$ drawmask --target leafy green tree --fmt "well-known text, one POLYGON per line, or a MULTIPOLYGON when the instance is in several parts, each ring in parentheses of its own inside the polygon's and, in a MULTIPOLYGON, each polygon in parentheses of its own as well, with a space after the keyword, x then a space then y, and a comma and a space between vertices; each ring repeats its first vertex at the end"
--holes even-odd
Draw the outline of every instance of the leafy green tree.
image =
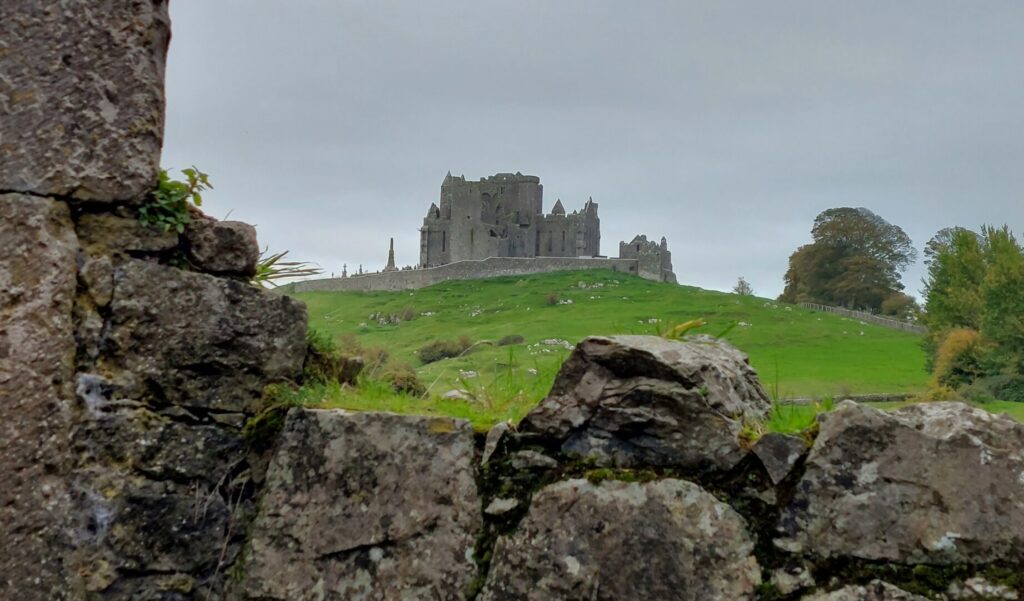
POLYGON ((912 242, 903 230, 865 208, 841 207, 826 210, 817 216, 811 231, 814 241, 797 249, 791 256, 785 279, 786 287, 779 299, 786 302, 814 302, 875 311, 879 311, 884 300, 904 289, 899 276, 916 257, 912 242))
POLYGON ((1024 251, 1007 227, 1001 228, 985 227, 983 233, 986 240, 985 256, 987 267, 981 284, 982 312, 982 335, 999 347, 1001 358, 1020 368, 1024 352, 1024 251))
POLYGON ((927 243, 925 251, 928 263, 928 273, 924 289, 925 299, 923 322, 935 333, 955 327, 964 327, 981 330, 982 308, 981 285, 987 269, 982 237, 970 230, 958 227, 941 230, 927 243))
POLYGON ((961 369, 962 374, 972 378, 1011 377, 1020 378, 1024 368, 1024 249, 1006 226, 999 228, 983 227, 980 235, 963 228, 948 228, 939 232, 927 245, 928 275, 925 281, 926 304, 922 321, 930 328, 924 346, 933 358, 937 378, 943 364, 971 365, 971 370, 961 369), (977 342, 971 346, 970 353, 950 350, 949 337, 964 331, 977 332, 977 342))

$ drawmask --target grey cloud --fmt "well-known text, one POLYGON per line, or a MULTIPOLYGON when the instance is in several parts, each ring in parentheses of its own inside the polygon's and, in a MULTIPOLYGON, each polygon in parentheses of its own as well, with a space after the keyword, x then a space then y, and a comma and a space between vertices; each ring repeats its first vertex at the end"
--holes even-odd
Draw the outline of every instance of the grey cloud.
MULTIPOLYGON (((1015 2, 620 2, 604 1, 448 2, 208 1, 171 3, 174 32, 168 70, 168 128, 164 165, 179 167, 195 163, 211 173, 218 189, 208 196, 209 210, 257 223, 263 243, 339 272, 342 264, 382 267, 389 237, 395 236, 399 262, 414 263, 418 255, 417 229, 447 170, 477 178, 504 170, 540 175, 549 207, 559 197, 571 211, 591 195, 601 205, 604 253, 615 254, 618 241, 639 232, 670 238, 681 282, 726 290, 743 274, 761 295, 778 294, 789 253, 808 240, 814 215, 830 206, 866 206, 905 229, 920 248, 942 226, 1006 223, 1023 234, 1024 72, 1018 66, 1024 43, 1017 30, 1024 8, 1015 2)), ((919 264, 904 279, 914 293, 922 272, 919 264)))

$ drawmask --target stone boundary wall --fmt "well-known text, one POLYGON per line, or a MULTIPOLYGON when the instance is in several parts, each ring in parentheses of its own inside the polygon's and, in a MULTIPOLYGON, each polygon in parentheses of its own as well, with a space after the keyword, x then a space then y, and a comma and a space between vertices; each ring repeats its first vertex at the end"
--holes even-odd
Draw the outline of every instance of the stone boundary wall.
POLYGON ((907 331, 922 335, 928 332, 926 327, 897 319, 884 317, 861 311, 850 310, 844 308, 818 304, 802 302, 798 304, 804 308, 817 311, 832 313, 860 320, 877 325, 889 328, 907 331))
POLYGON ((600 258, 501 258, 493 257, 482 260, 456 262, 436 267, 359 275, 345 278, 332 278, 302 281, 293 284, 295 292, 325 291, 389 291, 417 289, 450 280, 476 279, 507 276, 515 276, 562 271, 604 269, 637 275, 646 279, 658 280, 658 275, 638 271, 638 261, 634 259, 600 258))
MULTIPOLYGON (((912 393, 873 393, 869 394, 849 395, 836 395, 836 403, 842 400, 851 400, 860 403, 871 403, 900 402, 912 400, 916 395, 912 393)), ((824 400, 823 397, 792 397, 788 398, 777 399, 779 404, 792 405, 810 405, 824 400)))

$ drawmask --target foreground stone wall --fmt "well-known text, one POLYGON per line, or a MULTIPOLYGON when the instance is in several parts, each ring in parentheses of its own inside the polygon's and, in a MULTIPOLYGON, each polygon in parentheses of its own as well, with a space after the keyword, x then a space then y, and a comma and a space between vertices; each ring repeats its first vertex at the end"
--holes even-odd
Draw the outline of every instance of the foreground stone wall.
MULTIPOLYGON (((477 261, 463 261, 427 268, 369 274, 339 278, 309 280, 293 284, 295 292, 324 291, 390 291, 416 289, 451 280, 475 279, 508 276, 517 276, 564 271, 603 269, 638 275, 638 264, 636 260, 605 258, 507 258, 494 257, 477 261)), ((657 279, 653 275, 647 279, 657 279)))
POLYGON ((236 594, 246 600, 422 599, 499 601, 659 599, 680 601, 1018 599, 1024 594, 1024 424, 958 403, 915 405, 888 414, 846 400, 803 435, 761 434, 752 426, 767 416, 771 406, 746 357, 726 344, 703 337, 683 343, 643 336, 586 338, 563 366, 548 397, 518 424, 500 424, 476 440, 465 422, 443 418, 293 408, 268 471, 236 594))
POLYGON ((306 349, 306 309, 294 300, 263 292, 249 283, 258 253, 255 231, 246 224, 213 221, 197 211, 183 235, 146 228, 138 221, 138 207, 156 186, 163 126, 163 77, 169 30, 166 2, 116 2, 17 0, 0 4, 0 477, 0 598, 26 600, 95 599, 220 599, 250 523, 262 465, 241 428, 261 407, 264 388, 270 383, 300 378, 306 349))

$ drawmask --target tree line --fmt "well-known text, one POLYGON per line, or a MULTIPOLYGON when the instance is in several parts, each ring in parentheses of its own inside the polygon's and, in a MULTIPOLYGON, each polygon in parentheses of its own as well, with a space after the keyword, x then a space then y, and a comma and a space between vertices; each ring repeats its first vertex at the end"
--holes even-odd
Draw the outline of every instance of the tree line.
POLYGON ((799 247, 790 255, 781 302, 813 302, 915 320, 929 328, 923 344, 929 358, 928 369, 933 373, 933 396, 937 398, 967 397, 976 400, 999 399, 1024 401, 1024 250, 1008 227, 984 226, 978 233, 963 227, 950 227, 937 232, 923 248, 927 274, 924 282, 922 306, 905 292, 900 276, 918 255, 907 233, 866 208, 841 207, 826 210, 817 216, 811 230, 812 242, 799 247))

